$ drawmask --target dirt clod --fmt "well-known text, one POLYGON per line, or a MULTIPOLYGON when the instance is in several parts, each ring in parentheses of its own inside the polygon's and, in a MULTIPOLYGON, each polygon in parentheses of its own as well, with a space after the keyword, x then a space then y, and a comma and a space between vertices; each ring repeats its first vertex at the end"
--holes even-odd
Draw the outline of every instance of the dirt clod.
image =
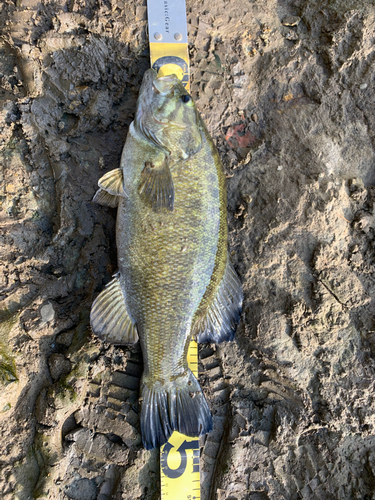
POLYGON ((62 354, 53 353, 49 358, 48 361, 49 370, 54 381, 58 380, 61 377, 68 374, 71 370, 71 364, 69 360, 65 358, 66 357, 62 354))

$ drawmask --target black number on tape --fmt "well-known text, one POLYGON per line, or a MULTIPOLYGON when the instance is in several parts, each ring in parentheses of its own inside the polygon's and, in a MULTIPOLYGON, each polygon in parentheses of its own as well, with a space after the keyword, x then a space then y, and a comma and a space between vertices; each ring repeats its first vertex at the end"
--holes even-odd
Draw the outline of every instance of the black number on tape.
POLYGON ((170 443, 166 443, 163 449, 161 456, 161 466, 163 474, 169 478, 174 479, 181 477, 184 473, 186 469, 187 463, 187 457, 186 450, 190 449, 194 450, 198 448, 199 444, 198 440, 188 442, 185 440, 177 450, 180 454, 181 462, 177 469, 171 469, 168 465, 168 455, 171 449, 175 447, 170 443))

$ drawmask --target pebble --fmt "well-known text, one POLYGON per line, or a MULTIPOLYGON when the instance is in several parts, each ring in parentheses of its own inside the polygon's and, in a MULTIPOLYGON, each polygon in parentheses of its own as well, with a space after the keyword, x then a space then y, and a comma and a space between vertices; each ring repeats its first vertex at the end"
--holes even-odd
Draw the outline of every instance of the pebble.
POLYGON ((70 484, 65 487, 65 494, 69 499, 76 500, 95 500, 97 495, 95 482, 87 478, 80 478, 75 480, 70 484))
POLYGON ((297 26, 301 20, 301 18, 297 16, 288 16, 283 19, 282 24, 285 26, 297 26))
POLYGON ((48 303, 42 306, 40 310, 40 312, 41 318, 44 323, 48 323, 53 321, 55 317, 55 312, 53 306, 49 301, 48 303))

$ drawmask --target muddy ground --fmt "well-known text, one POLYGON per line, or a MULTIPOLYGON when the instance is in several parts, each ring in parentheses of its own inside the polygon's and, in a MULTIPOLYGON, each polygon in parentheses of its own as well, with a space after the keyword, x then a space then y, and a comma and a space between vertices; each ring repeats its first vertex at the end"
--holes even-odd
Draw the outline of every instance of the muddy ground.
MULTIPOLYGON (((215 430, 202 445, 202 500, 375 499, 375 314, 374 303, 375 281, 375 98, 375 9, 370 1, 322 0, 187 0, 192 77, 192 93, 222 156, 228 183, 228 213, 231 253, 244 287, 245 296, 242 319, 234 343, 200 348, 200 380, 213 412, 215 430)), ((101 344, 89 332, 90 304, 116 270, 115 210, 91 203, 100 176, 119 165, 120 154, 133 116, 141 79, 149 64, 145 3, 125 0, 3 0, 0 5, 0 67, 1 221, 0 428, 1 499, 157 500, 160 496, 158 452, 145 452, 140 443, 136 400, 142 364, 139 348, 120 349, 101 344)))

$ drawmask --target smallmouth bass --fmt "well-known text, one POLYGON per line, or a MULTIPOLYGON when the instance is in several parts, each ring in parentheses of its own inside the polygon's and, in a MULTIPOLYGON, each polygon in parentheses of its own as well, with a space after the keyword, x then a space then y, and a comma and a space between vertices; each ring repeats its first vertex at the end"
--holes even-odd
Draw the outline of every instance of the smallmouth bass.
POLYGON ((243 296, 241 283, 230 261, 228 243, 225 175, 217 150, 191 98, 175 75, 160 77, 152 69, 145 72, 137 105, 135 120, 130 126, 121 160, 121 167, 105 174, 99 181, 99 188, 93 200, 107 206, 118 207, 116 233, 118 256, 118 274, 93 303, 90 320, 93 332, 102 340, 118 345, 126 345, 140 340, 144 363, 140 392, 141 411, 140 420, 143 443, 146 449, 162 446, 175 430, 189 436, 198 436, 212 430, 212 417, 207 403, 197 380, 187 366, 187 351, 192 336, 199 342, 218 342, 232 340, 240 317, 243 296))

